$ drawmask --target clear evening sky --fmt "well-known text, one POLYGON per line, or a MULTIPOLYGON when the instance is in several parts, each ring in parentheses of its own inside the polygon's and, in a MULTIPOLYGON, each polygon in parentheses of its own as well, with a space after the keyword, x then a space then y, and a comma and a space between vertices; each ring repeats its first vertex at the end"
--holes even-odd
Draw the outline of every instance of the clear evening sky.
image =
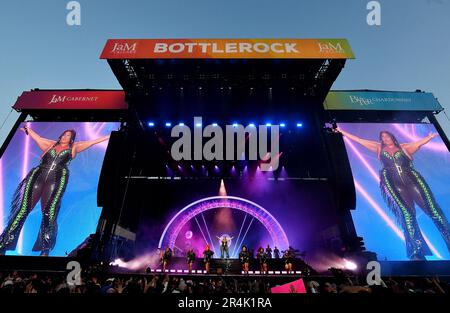
MULTIPOLYGON (((22 91, 34 88, 55 89, 89 88, 94 89, 119 89, 120 86, 105 60, 100 60, 99 55, 107 39, 112 38, 347 38, 356 56, 356 60, 349 60, 332 89, 367 89, 413 91, 417 89, 432 92, 448 111, 450 107, 450 0, 381 0, 382 26, 369 26, 366 22, 368 0, 283 0, 229 0, 225 1, 207 0, 130 0, 126 1, 110 0, 81 0, 81 26, 67 26, 66 21, 66 0, 44 0, 40 1, 2 0, 0 6, 0 125, 10 113, 10 108, 22 91)), ((0 131, 0 144, 5 139, 18 115, 13 111, 0 131)), ((450 133, 450 121, 442 112, 438 118, 449 137, 450 133)))

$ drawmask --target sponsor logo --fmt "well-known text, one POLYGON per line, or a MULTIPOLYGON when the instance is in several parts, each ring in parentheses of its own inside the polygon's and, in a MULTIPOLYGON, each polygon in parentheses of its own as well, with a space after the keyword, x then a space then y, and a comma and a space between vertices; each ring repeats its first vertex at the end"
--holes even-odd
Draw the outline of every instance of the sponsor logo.
POLYGON ((370 99, 362 97, 355 96, 351 95, 352 96, 349 96, 351 103, 356 103, 362 106, 366 106, 374 104, 372 103, 374 102, 370 99))
POLYGON ((116 42, 110 52, 112 53, 121 54, 135 54, 136 52, 136 50, 137 42, 133 43, 134 44, 124 43, 118 43, 116 42))
POLYGON ((345 48, 344 50, 341 44, 342 43, 335 43, 329 42, 323 43, 325 42, 319 42, 318 45, 320 54, 321 53, 345 53, 345 48))
POLYGON ((53 94, 48 104, 56 104, 68 102, 95 102, 100 98, 97 96, 90 97, 82 96, 66 96, 53 94))

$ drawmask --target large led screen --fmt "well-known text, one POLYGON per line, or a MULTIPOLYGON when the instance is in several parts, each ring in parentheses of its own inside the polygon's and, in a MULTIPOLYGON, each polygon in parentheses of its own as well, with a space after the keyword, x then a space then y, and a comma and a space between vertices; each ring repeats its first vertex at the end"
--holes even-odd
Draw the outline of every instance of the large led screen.
POLYGON ((357 196, 357 208, 352 214, 358 235, 363 237, 367 249, 377 253, 380 260, 450 260, 450 229, 449 225, 450 209, 450 153, 432 124, 397 124, 375 123, 340 123, 338 128, 344 136, 345 143, 352 170, 357 196))
POLYGON ((0 160, 0 252, 9 255, 39 255, 66 256, 90 235, 95 232, 101 209, 96 204, 96 199, 98 180, 110 132, 118 128, 118 123, 92 122, 25 122, 20 125, 0 160))

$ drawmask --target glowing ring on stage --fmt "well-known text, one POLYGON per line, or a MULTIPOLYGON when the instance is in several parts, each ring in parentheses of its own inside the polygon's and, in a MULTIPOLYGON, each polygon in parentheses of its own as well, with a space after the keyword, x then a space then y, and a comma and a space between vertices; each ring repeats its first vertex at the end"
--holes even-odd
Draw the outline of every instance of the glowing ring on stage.
POLYGON ((288 239, 283 229, 279 223, 266 209, 255 203, 242 198, 230 196, 216 196, 198 200, 188 205, 178 212, 170 221, 165 228, 160 239, 158 246, 159 249, 167 247, 174 248, 175 242, 180 232, 185 224, 197 215, 211 209, 222 208, 228 208, 242 211, 252 216, 262 223, 269 233, 273 241, 274 246, 276 246, 281 250, 288 249, 289 245, 288 239))

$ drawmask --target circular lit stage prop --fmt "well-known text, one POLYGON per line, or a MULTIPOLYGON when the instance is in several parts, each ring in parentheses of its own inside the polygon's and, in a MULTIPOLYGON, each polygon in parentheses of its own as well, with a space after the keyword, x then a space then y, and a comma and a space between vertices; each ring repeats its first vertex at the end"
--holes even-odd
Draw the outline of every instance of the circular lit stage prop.
POLYGON ((223 208, 227 208, 244 212, 255 218, 265 227, 272 239, 274 246, 280 247, 280 250, 286 250, 289 246, 289 242, 285 232, 278 221, 265 209, 261 206, 253 202, 243 198, 231 196, 216 196, 201 199, 186 206, 175 215, 166 226, 159 241, 158 248, 161 249, 169 247, 173 250, 175 245, 176 240, 184 225, 190 221, 191 219, 204 212, 212 209, 223 208))

